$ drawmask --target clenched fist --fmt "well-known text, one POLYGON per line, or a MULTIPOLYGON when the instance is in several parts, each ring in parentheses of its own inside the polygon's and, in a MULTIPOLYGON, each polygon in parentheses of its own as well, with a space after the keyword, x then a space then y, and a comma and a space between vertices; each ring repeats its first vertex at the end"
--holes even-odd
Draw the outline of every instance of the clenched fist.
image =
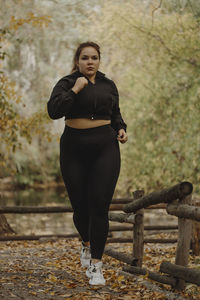
POLYGON ((76 93, 76 94, 80 92, 88 83, 88 80, 84 77, 81 77, 77 78, 77 79, 74 86, 73 85, 72 91, 76 93))
POLYGON ((120 129, 118 132, 118 138, 117 136, 118 142, 119 140, 122 144, 126 142, 127 142, 128 138, 128 136, 124 129, 120 129))

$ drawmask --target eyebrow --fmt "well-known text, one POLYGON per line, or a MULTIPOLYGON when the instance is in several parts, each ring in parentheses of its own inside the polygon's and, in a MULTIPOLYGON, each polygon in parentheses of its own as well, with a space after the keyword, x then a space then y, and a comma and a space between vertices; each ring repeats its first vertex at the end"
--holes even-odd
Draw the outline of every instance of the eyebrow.
MULTIPOLYGON (((83 54, 82 57, 89 57, 89 55, 83 54)), ((91 55, 91 57, 98 57, 98 55, 94 54, 96 55, 91 55)))

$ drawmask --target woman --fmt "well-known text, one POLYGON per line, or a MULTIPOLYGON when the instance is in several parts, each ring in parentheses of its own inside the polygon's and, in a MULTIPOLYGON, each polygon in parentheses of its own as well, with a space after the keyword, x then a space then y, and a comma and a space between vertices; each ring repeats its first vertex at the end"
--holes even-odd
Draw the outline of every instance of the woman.
POLYGON ((82 240, 81 259, 82 266, 87 267, 86 275, 90 278, 89 283, 93 285, 106 283, 102 271, 102 257, 107 237, 109 227, 108 212, 119 174, 120 168, 120 154, 118 141, 125 143, 128 138, 126 132, 126 125, 123 120, 120 113, 118 91, 113 81, 105 77, 105 75, 99 71, 100 57, 100 48, 96 43, 88 42, 79 45, 75 53, 74 60, 74 65, 71 74, 60 79, 53 89, 51 96, 48 102, 48 110, 49 116, 53 119, 57 119, 65 117, 65 128, 60 141, 60 165, 63 178, 73 210, 73 220, 82 240))

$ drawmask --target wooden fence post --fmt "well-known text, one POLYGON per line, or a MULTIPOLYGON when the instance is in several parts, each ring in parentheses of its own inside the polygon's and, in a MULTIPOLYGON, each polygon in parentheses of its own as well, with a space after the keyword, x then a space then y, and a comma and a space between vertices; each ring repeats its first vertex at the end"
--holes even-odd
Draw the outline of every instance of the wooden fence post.
POLYGON ((191 244, 192 254, 196 256, 199 256, 200 254, 200 223, 196 221, 193 221, 192 224, 192 239, 191 244))
MULTIPOLYGON (((136 264, 136 266, 141 267, 142 267, 143 256, 144 246, 144 209, 140 209, 136 211, 135 218, 135 223, 133 226, 133 257, 135 257, 137 259, 136 264)), ((144 196, 144 191, 142 190, 136 190, 133 194, 135 200, 144 196)))
MULTIPOLYGON (((194 221, 192 223, 192 235, 191 244, 192 254, 196 256, 199 256, 200 254, 200 240, 199 242, 200 238, 200 222, 194 221)), ((192 205, 196 206, 197 205, 197 201, 193 196, 192 205)))
MULTIPOLYGON (((178 241, 177 245, 176 254, 175 264, 183 266, 187 266, 188 264, 188 260, 190 247, 191 239, 192 225, 192 221, 188 219, 178 217, 178 241)), ((192 194, 189 195, 182 199, 181 198, 179 204, 186 204, 190 205, 192 202, 192 194)), ((176 288, 181 290, 185 288, 185 281, 181 279, 180 278, 177 282, 176 288)))

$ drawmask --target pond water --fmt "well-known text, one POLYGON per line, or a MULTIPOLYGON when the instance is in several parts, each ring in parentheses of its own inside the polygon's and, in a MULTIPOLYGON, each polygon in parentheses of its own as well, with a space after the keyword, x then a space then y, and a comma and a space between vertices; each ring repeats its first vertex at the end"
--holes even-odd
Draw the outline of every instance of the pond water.
MULTIPOLYGON (((54 234, 68 234, 77 232, 74 226, 72 218, 72 213, 57 213, 45 214, 6 214, 7 221, 18 235, 31 235, 54 234)), ((33 189, 21 191, 7 191, 1 192, 0 196, 1 206, 66 206, 71 207, 67 194, 64 187, 60 187, 56 189, 51 188, 44 190, 35 190, 33 189)), ((156 210, 145 210, 145 216, 144 221, 145 225, 177 225, 177 218, 173 216, 168 215, 165 210, 158 209, 156 210)), ((117 237, 121 236, 126 237, 131 237, 133 233, 125 231, 126 232, 117 232, 113 233, 113 237, 117 237)), ((120 224, 113 221, 111 225, 118 225, 120 224)))
MULTIPOLYGON (((21 235, 56 234, 62 234, 75 233, 76 231, 72 219, 72 213, 57 213, 45 214, 5 214, 8 222, 17 234, 21 235)), ((66 206, 70 207, 70 203, 64 188, 61 187, 56 189, 36 190, 33 189, 21 191, 11 191, 13 192, 6 191, 1 193, 1 206, 62 206, 66 206)))

